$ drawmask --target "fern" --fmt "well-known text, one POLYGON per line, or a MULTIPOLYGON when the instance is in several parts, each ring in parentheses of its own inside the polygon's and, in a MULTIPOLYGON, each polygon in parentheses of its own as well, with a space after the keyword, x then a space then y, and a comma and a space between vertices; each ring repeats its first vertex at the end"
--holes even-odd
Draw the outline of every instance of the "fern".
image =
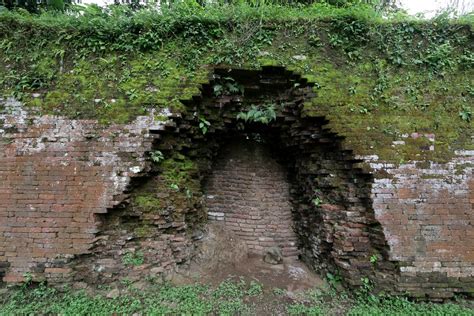
POLYGON ((242 120, 246 122, 252 122, 256 123, 269 124, 271 121, 276 120, 276 113, 275 108, 273 104, 262 107, 254 106, 253 104, 247 112, 240 112, 237 116, 237 120, 242 120))

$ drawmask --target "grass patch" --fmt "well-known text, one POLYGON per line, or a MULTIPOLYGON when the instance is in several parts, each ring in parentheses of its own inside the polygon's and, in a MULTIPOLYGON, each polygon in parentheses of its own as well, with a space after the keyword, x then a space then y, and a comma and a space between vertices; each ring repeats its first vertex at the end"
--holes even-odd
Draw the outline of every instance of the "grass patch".
POLYGON ((227 280, 214 287, 200 284, 177 286, 152 284, 145 290, 136 290, 130 282, 122 282, 121 294, 115 298, 106 298, 107 291, 88 294, 84 291, 59 291, 44 285, 31 289, 26 286, 9 292, 0 299, 0 315, 38 315, 131 315, 135 313, 146 315, 255 315, 262 311, 290 315, 454 315, 461 316, 474 315, 474 310, 464 301, 441 304, 422 302, 413 302, 401 297, 380 296, 338 293, 331 289, 308 291, 291 295, 282 289, 270 289, 255 281, 247 282, 242 279, 238 281, 227 280))

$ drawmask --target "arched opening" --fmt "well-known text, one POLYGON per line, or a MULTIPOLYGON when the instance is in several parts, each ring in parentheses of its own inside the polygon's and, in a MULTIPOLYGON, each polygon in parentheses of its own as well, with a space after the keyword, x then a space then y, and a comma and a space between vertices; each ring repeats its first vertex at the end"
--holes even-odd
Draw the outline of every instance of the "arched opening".
MULTIPOLYGON (((202 86, 201 94, 183 102, 187 109, 162 128, 150 131, 156 135, 154 151, 163 157, 151 170, 148 178, 132 187, 129 198, 115 211, 102 217, 103 224, 92 255, 100 267, 123 259, 124 255, 141 256, 149 271, 164 273, 180 268, 185 270, 196 255, 196 248, 207 231, 207 218, 223 222, 242 238, 253 253, 261 254, 270 247, 280 247, 284 256, 299 258, 314 270, 338 275, 350 286, 360 285, 362 276, 370 278, 380 287, 393 288, 397 267, 389 260, 386 242, 380 225, 375 219, 370 196, 372 176, 359 169, 351 151, 341 147, 341 138, 326 127, 328 121, 323 117, 305 117, 302 112, 304 102, 316 96, 311 85, 304 78, 281 67, 267 67, 259 70, 216 69, 210 82, 202 86), (369 258, 376 256, 376 265, 369 258)), ((113 278, 128 273, 126 263, 104 276, 103 270, 86 273, 89 278, 113 278)), ((76 271, 89 265, 79 264, 76 271)))
MULTIPOLYGON (((296 236, 293 225, 293 212, 290 197, 290 185, 288 181, 288 172, 285 167, 277 161, 278 155, 272 152, 271 145, 261 134, 249 133, 229 140, 227 144, 223 146, 215 160, 212 172, 204 185, 205 197, 209 220, 221 223, 226 230, 231 231, 247 245, 250 254, 257 255, 264 255, 268 252, 277 251, 274 255, 283 258, 297 258, 299 254, 296 236)), ((279 258, 272 258, 279 263, 279 258)))

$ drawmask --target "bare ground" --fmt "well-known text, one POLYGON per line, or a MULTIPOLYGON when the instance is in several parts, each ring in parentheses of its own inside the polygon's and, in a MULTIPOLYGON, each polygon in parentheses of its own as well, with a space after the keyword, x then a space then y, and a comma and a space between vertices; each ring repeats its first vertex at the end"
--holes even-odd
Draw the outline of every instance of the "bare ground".
POLYGON ((199 283, 217 286, 226 280, 238 281, 242 280, 248 283, 254 281, 261 285, 264 290, 263 295, 253 298, 249 298, 244 302, 252 305, 252 314, 265 315, 286 315, 286 306, 290 303, 298 302, 300 295, 309 290, 327 288, 326 282, 319 276, 312 271, 302 262, 296 259, 285 258, 281 264, 270 264, 263 261, 263 256, 248 254, 248 250, 245 244, 237 239, 229 232, 225 230, 223 225, 214 222, 208 225, 208 230, 204 235, 199 245, 198 254, 190 265, 172 277, 171 282, 176 285, 192 284, 199 283))

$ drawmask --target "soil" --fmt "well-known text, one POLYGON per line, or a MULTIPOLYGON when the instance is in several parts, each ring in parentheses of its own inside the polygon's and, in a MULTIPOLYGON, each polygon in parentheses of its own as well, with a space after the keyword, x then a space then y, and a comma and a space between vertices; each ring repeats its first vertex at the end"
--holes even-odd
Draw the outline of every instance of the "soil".
POLYGON ((297 259, 289 258, 284 258, 282 264, 271 264, 264 262, 263 255, 249 254, 246 244, 235 237, 232 232, 226 231, 223 225, 218 222, 210 222, 207 227, 207 231, 203 235, 198 246, 198 254, 189 266, 185 267, 171 278, 171 282, 176 285, 193 284, 197 283, 206 284, 216 287, 226 280, 238 281, 243 280, 248 284, 253 281, 262 285, 264 290, 263 295, 253 298, 246 298, 246 303, 252 306, 252 314, 265 315, 287 315, 286 308, 288 304, 299 300, 299 294, 312 289, 322 289, 327 287, 326 281, 312 271, 302 262, 297 259), (276 295, 273 291, 277 289, 284 295, 276 295))
POLYGON ((213 285, 217 285, 227 279, 242 279, 249 282, 253 280, 261 284, 266 288, 277 288, 292 292, 304 291, 309 289, 320 288, 325 286, 323 279, 313 272, 302 262, 297 259, 288 258, 284 258, 282 264, 271 264, 264 262, 262 255, 249 254, 248 250, 244 242, 240 241, 230 232, 225 230, 223 225, 218 222, 211 222, 208 226, 208 230, 204 235, 198 247, 198 254, 188 268, 178 274, 182 277, 173 278, 174 283, 178 283, 199 282, 213 285))

